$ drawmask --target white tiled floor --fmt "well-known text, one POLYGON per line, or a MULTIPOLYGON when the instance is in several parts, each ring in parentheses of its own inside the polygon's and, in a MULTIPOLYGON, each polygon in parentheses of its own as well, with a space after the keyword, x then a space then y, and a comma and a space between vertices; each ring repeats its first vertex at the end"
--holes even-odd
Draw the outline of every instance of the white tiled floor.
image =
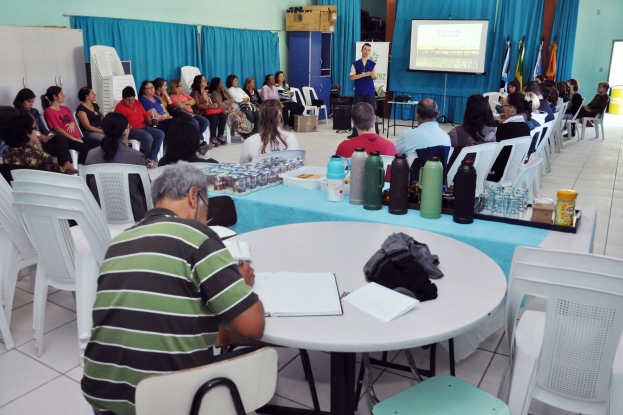
MULTIPOLYGON (((34 346, 32 324, 32 292, 28 277, 24 277, 17 284, 11 328, 16 348, 8 352, 0 341, 0 415, 13 415, 44 413, 51 415, 69 414, 86 415, 93 414, 80 392, 81 368, 79 364, 76 328, 75 302, 71 293, 50 289, 47 304, 43 355, 37 358, 34 346)), ((542 193, 553 198, 560 187, 574 188, 580 193, 578 205, 598 210, 595 253, 623 257, 623 164, 618 164, 622 154, 623 116, 607 115, 605 120, 606 132, 605 140, 588 138, 581 142, 566 142, 564 152, 553 156, 552 170, 543 180, 542 193)), ((493 394, 497 393, 498 386, 507 363, 508 349, 503 331, 499 331, 483 342, 474 354, 457 364, 457 376, 493 394)), ((298 350, 278 349, 280 360, 280 370, 276 394, 273 403, 304 408, 311 408, 309 390, 303 376, 298 350)), ((320 131, 316 133, 296 133, 301 147, 307 150, 307 160, 309 165, 325 165, 337 146, 346 137, 333 131, 330 124, 320 124, 320 131)), ((382 399, 413 385, 408 374, 391 370, 375 369, 375 390, 382 399)), ((329 355, 322 352, 309 352, 322 408, 328 410, 329 392, 329 355)), ((206 155, 222 161, 237 161, 242 144, 239 140, 211 151, 206 155)), ((448 355, 443 348, 438 348, 437 367, 439 373, 449 373, 448 355)), ((413 351, 418 366, 428 368, 428 351, 418 348, 413 351)), ((562 415, 562 411, 544 407, 534 401, 530 413, 562 415)), ((360 400, 358 414, 370 414, 370 402, 365 394, 360 400)), ((403 354, 389 353, 394 362, 404 362, 403 354)), ((541 308, 542 304, 535 302, 529 308, 541 308)), ((586 136, 593 137, 592 128, 586 136)), ((451 125, 442 125, 447 131, 451 125)), ((396 128, 398 133, 405 128, 396 128)))

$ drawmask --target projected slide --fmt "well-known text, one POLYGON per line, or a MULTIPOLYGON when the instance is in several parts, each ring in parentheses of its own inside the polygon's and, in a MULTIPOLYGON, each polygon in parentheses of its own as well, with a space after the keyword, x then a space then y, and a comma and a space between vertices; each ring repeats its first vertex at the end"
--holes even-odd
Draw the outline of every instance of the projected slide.
POLYGON ((441 21, 421 20, 413 20, 412 25, 411 48, 409 70, 449 72, 484 73, 484 67, 487 39, 488 21, 457 21, 445 20, 441 21))

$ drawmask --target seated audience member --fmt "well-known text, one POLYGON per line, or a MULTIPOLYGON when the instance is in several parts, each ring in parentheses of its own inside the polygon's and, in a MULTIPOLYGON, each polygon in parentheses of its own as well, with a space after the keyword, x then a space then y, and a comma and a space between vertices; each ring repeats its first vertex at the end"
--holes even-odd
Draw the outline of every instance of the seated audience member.
POLYGON ((376 116, 374 108, 369 103, 361 102, 354 106, 351 115, 352 122, 358 132, 358 136, 343 141, 337 146, 336 154, 343 157, 350 158, 355 149, 361 147, 365 148, 367 155, 372 151, 379 151, 381 155, 394 156, 397 152, 396 148, 392 142, 378 135, 375 129, 376 116))
POLYGON ((220 78, 216 77, 210 81, 209 92, 212 102, 222 108, 227 117, 228 122, 230 129, 231 135, 240 134, 243 138, 247 138, 251 132, 251 128, 244 113, 238 109, 234 108, 235 100, 224 87, 220 78))
POLYGON ((200 170, 190 164, 181 162, 164 168, 161 175, 150 185, 155 208, 149 211, 141 222, 112 240, 100 270, 93 314, 93 327, 85 355, 84 376, 81 383, 84 396, 97 413, 135 414, 135 389, 140 380, 156 373, 168 373, 202 366, 231 357, 227 353, 214 357, 213 345, 221 325, 226 325, 240 335, 255 339, 261 338, 265 325, 263 305, 253 291, 254 271, 245 261, 238 265, 220 239, 206 224, 208 216, 208 194, 206 178, 200 170), (129 252, 133 260, 128 261, 129 252))
POLYGON ((55 162, 54 158, 35 146, 38 142, 37 131, 33 125, 33 120, 29 115, 16 113, 18 112, 12 107, 0 107, 0 140, 5 142, 6 147, 3 152, 3 163, 9 165, 26 166, 30 168, 43 170, 60 173, 70 173, 55 162))
POLYGON ((208 119, 210 130, 210 140, 216 147, 228 143, 223 137, 227 120, 227 118, 222 107, 221 109, 217 104, 213 103, 207 90, 206 89, 209 85, 206 79, 203 75, 197 75, 194 79, 191 87, 192 91, 192 99, 196 102, 192 106, 194 113, 202 116, 208 119))
MULTIPOLYGON (((100 146, 93 149, 89 152, 86 161, 86 165, 104 164, 108 163, 125 164, 129 164, 141 166, 145 166, 145 156, 137 150, 128 146, 128 139, 131 128, 127 119, 123 114, 112 112, 106 115, 102 123, 102 128, 104 132, 104 137, 101 142, 100 146)), ((138 222, 144 218, 147 208, 143 186, 139 175, 132 174, 128 176, 129 184, 131 204, 135 222, 138 222)), ((99 197, 95 183, 89 180, 87 182, 96 199, 99 201, 99 197)))
MULTIPOLYGON (((181 82, 178 80, 172 80, 169 89, 168 97, 171 102, 169 105, 170 113, 173 117, 180 118, 193 123, 199 132, 202 138, 209 125, 208 119, 200 115, 194 113, 192 108, 195 103, 194 99, 190 96, 184 93, 181 82)), ((158 81, 159 78, 153 82, 155 86, 158 81)), ((166 80, 163 85, 163 88, 166 88, 166 80)), ((161 92, 162 96, 167 92, 161 92)))
POLYGON ((138 140, 140 143, 140 151, 145 157, 145 161, 148 168, 157 168, 157 157, 165 136, 164 132, 151 126, 152 118, 150 114, 146 112, 141 103, 137 100, 135 91, 131 86, 127 86, 122 91, 122 100, 115 106, 115 112, 125 115, 128 120, 131 127, 129 138, 131 140, 138 140))
POLYGON ((151 115, 152 120, 157 119, 156 129, 157 128, 165 133, 165 137, 171 125, 175 122, 169 113, 162 104, 160 98, 155 95, 155 87, 151 81, 143 81, 139 90, 139 100, 144 109, 151 115))
MULTIPOLYGON (((26 88, 19 91, 13 102, 14 107, 21 113, 30 116, 33 121, 33 127, 37 130, 38 142, 35 147, 52 156, 57 158, 57 162, 69 173, 79 173, 73 166, 68 139, 64 136, 49 131, 39 112, 34 106, 36 96, 32 90, 26 88)), ((2 151, 0 149, 0 156, 2 151)))
POLYGON ((405 130, 396 141, 396 150, 400 153, 408 154, 417 150, 430 147, 441 146, 451 147, 451 141, 449 135, 440 128, 436 120, 440 116, 436 102, 429 98, 424 98, 417 103, 416 116, 419 127, 405 130))
MULTIPOLYGON (((583 102, 583 98, 579 92, 580 88, 580 85, 578 80, 572 78, 567 81, 568 91, 568 99, 569 103, 566 111, 564 117, 565 120, 571 120, 578 113, 581 108, 583 102)), ((572 136, 575 135, 575 124, 571 124, 571 132, 572 136)), ((564 137, 568 137, 568 133, 564 133, 564 137)))
POLYGON ((196 129, 193 124, 187 121, 179 121, 171 127, 165 139, 164 143, 166 151, 164 156, 159 160, 158 165, 163 166, 176 163, 179 161, 183 161, 191 163, 197 162, 206 163, 219 163, 213 159, 202 159, 195 154, 200 151, 199 147, 200 137, 196 129))
POLYGON ((577 118, 580 119, 587 117, 588 118, 592 118, 602 114, 608 105, 609 99, 608 95, 609 85, 607 82, 599 82, 597 88, 597 93, 591 102, 581 108, 577 118))
POLYGON ((553 114, 556 114, 558 111, 557 106, 559 98, 558 92, 556 88, 554 87, 549 87, 544 89, 542 88, 544 97, 547 101, 553 114))
MULTIPOLYGON (((496 134, 496 141, 500 142, 504 140, 521 137, 530 136, 530 128, 527 123, 531 119, 532 109, 532 100, 528 101, 523 93, 516 92, 508 95, 506 102, 504 106, 505 112, 500 119, 496 134)), ((511 147, 504 147, 495 161, 487 178, 488 181, 499 182, 503 175, 505 167, 511 152, 511 147)))
POLYGON ((543 96, 542 88, 537 82, 533 81, 527 83, 524 88, 524 93, 530 92, 536 95, 539 100, 539 106, 537 109, 546 113, 545 121, 540 124, 542 125, 547 122, 555 120, 548 102, 543 96))
POLYGON ((531 81, 539 84, 543 83, 546 79, 544 75, 537 75, 534 81, 531 81))
POLYGON ((259 131, 259 107, 251 102, 251 98, 243 89, 239 87, 239 82, 237 77, 232 74, 227 77, 226 84, 229 93, 234 100, 232 107, 239 110, 244 113, 248 121, 254 124, 252 132, 254 134, 259 131))
MULTIPOLYGON (((259 93, 260 96, 263 102, 269 99, 273 99, 280 100, 279 92, 275 84, 275 79, 272 74, 268 74, 265 78, 264 84, 259 93)), ((283 103, 282 106, 283 108, 283 103)))
POLYGON ((568 102, 569 100, 569 87, 567 83, 565 82, 557 82, 556 84, 556 88, 558 92, 559 98, 563 103, 568 102))
POLYGON ((275 86, 279 94, 279 98, 283 106, 282 112, 283 112, 284 127, 293 129, 294 125, 294 116, 303 114, 306 108, 300 103, 293 101, 293 94, 290 90, 290 88, 285 79, 284 73, 282 71, 278 71, 275 75, 275 86))
POLYGON ((92 88, 84 87, 78 91, 78 98, 82 103, 76 108, 76 113, 81 131, 84 137, 101 142, 104 136, 102 125, 103 115, 97 103, 95 103, 96 95, 92 88))
POLYGON ((526 121, 530 128, 532 130, 544 124, 547 114, 544 112, 539 110, 540 106, 540 100, 537 95, 531 92, 524 92, 525 99, 531 103, 532 112, 531 115, 531 119, 526 121))
POLYGON ((505 104, 506 98, 510 93, 516 92, 520 91, 520 86, 518 81, 517 80, 513 80, 508 82, 507 89, 507 93, 503 96, 499 98, 499 105, 496 105, 496 112, 499 114, 503 114, 504 112, 503 104, 505 104))
POLYGON ((488 99, 483 96, 478 94, 474 94, 469 97, 466 104, 466 109, 464 114, 463 125, 458 125, 448 133, 451 141, 451 146, 455 148, 454 153, 460 152, 459 148, 481 144, 496 141, 497 124, 494 119, 488 99))
POLYGON ((257 107, 257 111, 259 112, 259 107, 263 102, 258 90, 255 87, 255 80, 251 77, 247 77, 245 81, 243 88, 244 92, 249 96, 251 104, 257 107))
POLYGON ((261 109, 259 133, 253 135, 244 142, 239 161, 239 163, 246 163, 251 162, 254 156, 278 151, 289 150, 299 150, 300 146, 294 134, 283 130, 279 127, 281 120, 281 105, 279 101, 274 99, 270 99, 265 102, 261 109))
POLYGON ((41 96, 42 104, 44 111, 44 118, 49 128, 53 130, 56 134, 66 137, 69 149, 78 151, 78 163, 84 164, 87 155, 89 150, 99 145, 99 141, 86 137, 83 140, 77 127, 76 122, 71 111, 68 107, 61 105, 65 101, 65 96, 61 88, 57 86, 52 86, 47 89, 46 94, 41 96))

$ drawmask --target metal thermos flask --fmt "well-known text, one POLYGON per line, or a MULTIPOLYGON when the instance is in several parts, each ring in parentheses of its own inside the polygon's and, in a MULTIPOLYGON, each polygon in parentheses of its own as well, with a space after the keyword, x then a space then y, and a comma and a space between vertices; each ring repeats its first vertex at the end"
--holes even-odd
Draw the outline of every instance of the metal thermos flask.
POLYGON ((468 224, 473 223, 474 217, 474 204, 476 189, 476 183, 477 175, 476 170, 473 165, 473 160, 463 160, 454 177, 454 194, 455 200, 453 218, 454 222, 462 224, 468 224))
POLYGON ((385 173, 383 167, 383 162, 379 151, 372 151, 366 160, 365 167, 365 180, 364 203, 364 209, 371 210, 380 210, 382 207, 382 191, 384 184, 385 173))
POLYGON ((406 158, 405 154, 400 153, 395 155, 395 157, 391 164, 390 181, 389 206, 389 213, 399 215, 406 214, 408 210, 408 201, 409 197, 408 193, 409 187, 409 178, 411 169, 406 158))
POLYGON ((425 164, 420 173, 420 186, 422 190, 420 213, 421 218, 434 219, 441 218, 443 182, 443 166, 438 157, 432 156, 425 164))
POLYGON ((351 157, 350 187, 350 192, 349 201, 351 204, 360 205, 364 204, 365 180, 365 170, 366 160, 368 156, 364 148, 360 147, 355 149, 351 157))

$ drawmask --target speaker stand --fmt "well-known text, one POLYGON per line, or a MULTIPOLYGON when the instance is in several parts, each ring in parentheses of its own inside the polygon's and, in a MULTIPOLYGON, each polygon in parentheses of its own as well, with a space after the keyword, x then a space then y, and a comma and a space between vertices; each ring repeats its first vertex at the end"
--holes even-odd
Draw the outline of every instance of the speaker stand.
POLYGON ((453 122, 445 115, 446 113, 446 105, 447 85, 447 71, 445 74, 444 90, 443 109, 442 114, 437 120, 437 122, 442 123, 449 123, 453 125, 451 126, 455 126, 453 122))

